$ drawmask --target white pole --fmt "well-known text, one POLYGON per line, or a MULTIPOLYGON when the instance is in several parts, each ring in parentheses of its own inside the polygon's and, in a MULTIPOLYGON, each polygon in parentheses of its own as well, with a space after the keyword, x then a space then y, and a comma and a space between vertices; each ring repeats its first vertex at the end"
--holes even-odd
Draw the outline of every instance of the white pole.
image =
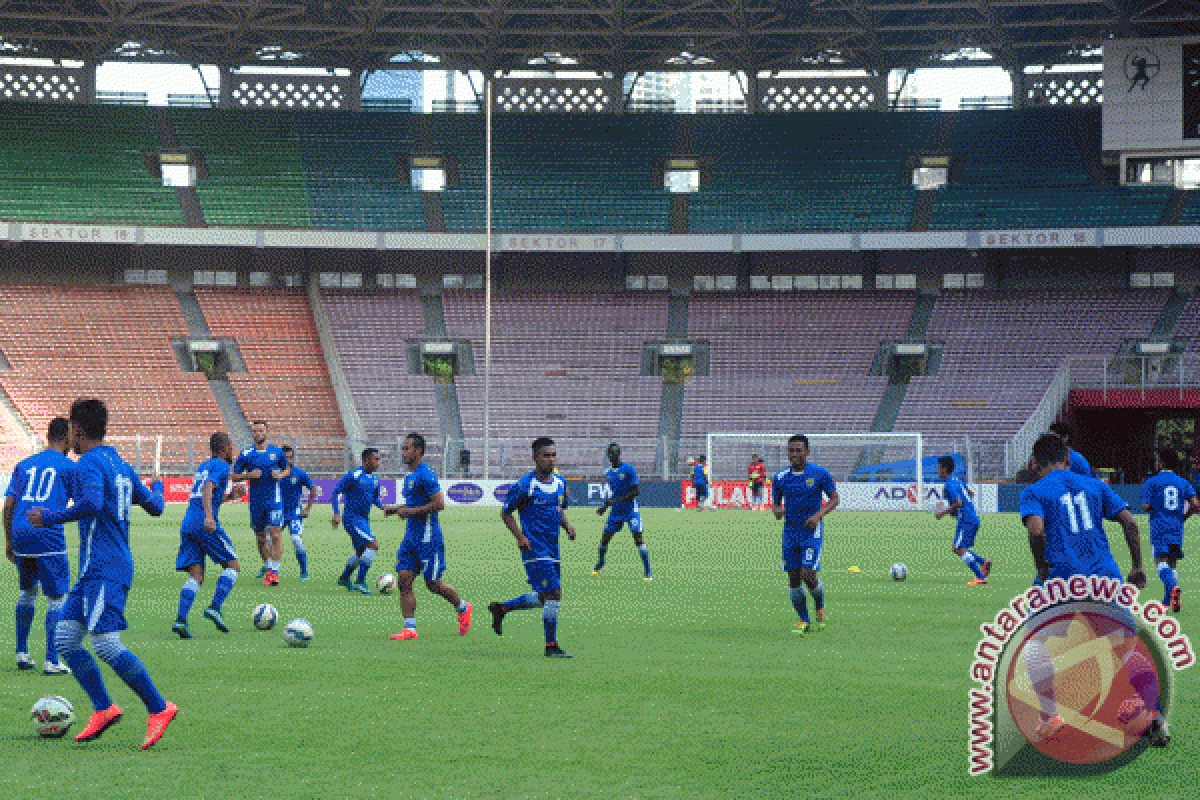
POLYGON ((483 436, 483 476, 485 480, 490 478, 490 388, 492 300, 492 127, 491 75, 486 75, 485 80, 485 238, 485 354, 483 436))
POLYGON ((919 509, 924 507, 924 494, 923 449, 923 435, 918 433, 916 437, 915 472, 917 488, 917 501, 919 509))
POLYGON ((155 446, 154 469, 154 475, 157 476, 161 475, 161 465, 163 441, 163 437, 161 434, 156 437, 155 446))

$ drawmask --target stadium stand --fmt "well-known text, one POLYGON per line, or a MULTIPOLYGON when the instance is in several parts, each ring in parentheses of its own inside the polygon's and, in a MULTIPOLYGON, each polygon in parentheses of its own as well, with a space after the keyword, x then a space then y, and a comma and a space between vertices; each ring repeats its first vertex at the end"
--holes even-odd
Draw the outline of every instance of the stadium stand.
POLYGON ((928 115, 861 112, 850 114, 791 114, 743 116, 697 116, 702 165, 700 191, 689 196, 690 224, 692 231, 763 231, 906 230, 916 192, 904 181, 911 178, 910 157, 928 139, 938 120, 928 115))
POLYGON ((423 336, 425 328, 421 300, 415 292, 343 292, 322 290, 322 302, 329 320, 342 367, 367 434, 374 437, 395 437, 409 431, 419 431, 431 439, 438 436, 440 427, 436 410, 436 400, 432 378, 408 374, 405 341, 423 336))
MULTIPOLYGON (((593 470, 603 459, 603 452, 580 451, 572 440, 586 440, 592 448, 598 439, 651 442, 657 441, 661 387, 660 378, 640 376, 642 343, 662 338, 667 323, 667 298, 665 293, 600 294, 516 291, 493 299, 493 346, 491 392, 492 436, 512 445, 511 462, 523 468, 528 464, 528 443, 538 436, 550 434, 559 442, 560 462, 566 470, 582 464, 593 470)), ((456 380, 464 432, 468 440, 480 440, 483 430, 483 293, 478 291, 447 291, 443 298, 448 335, 471 340, 479 375, 460 377, 456 380)), ((650 465, 647 461, 639 461, 639 470, 650 465)))
POLYGON ((230 372, 229 379, 248 418, 269 420, 274 439, 317 440, 345 439, 345 430, 322 354, 318 335, 307 296, 303 290, 270 289, 219 290, 196 288, 196 295, 213 335, 235 338, 247 369, 246 373, 230 372))
POLYGON ((954 158, 949 186, 937 192, 930 228, 937 229, 1036 228, 1141 225, 1158 225, 1171 195, 1170 187, 1127 189, 1098 179, 1095 163, 1100 153, 1101 116, 1099 109, 1040 108, 1017 111, 980 111, 954 114, 954 127, 944 148, 954 158))
POLYGON ((170 118, 181 147, 197 150, 202 154, 204 169, 196 187, 206 222, 210 225, 253 227, 286 227, 309 228, 314 226, 307 191, 307 175, 293 115, 270 111, 224 111, 204 109, 175 109, 170 118))
MULTIPOLYGON (((1078 355, 1116 356, 1123 339, 1147 336, 1168 298, 1168 290, 1028 290, 1020 291, 944 292, 935 305, 928 331, 929 340, 946 342, 938 374, 913 378, 896 422, 896 429, 964 433, 980 439, 1011 435, 1029 416, 1065 358, 1078 355)), ((1099 385, 1099 375, 1080 375, 1099 385)))
MULTIPOLYGON (((219 411, 203 375, 181 371, 170 345, 171 337, 187 337, 187 328, 174 295, 166 288, 134 288, 109 286, 19 285, 7 284, 0 293, 0 345, 13 368, 0 372, 0 382, 27 423, 40 433, 52 417, 63 414, 80 394, 93 394, 107 400, 111 415, 110 437, 148 436, 203 437, 222 427, 219 411)), ((191 464, 196 453, 168 442, 164 447, 164 461, 191 464)))
POLYGON ((160 149, 150 114, 144 109, 101 107, 86 108, 31 104, 1 104, 0 109, 0 218, 31 221, 80 222, 143 225, 183 225, 182 213, 174 190, 157 183, 146 163, 144 153, 160 149))
POLYGON ((710 342, 710 375, 690 379, 684 396, 682 436, 689 451, 697 451, 709 431, 821 432, 825 433, 869 431, 888 378, 869 374, 881 342, 901 338, 912 312, 916 296, 903 292, 824 292, 798 295, 732 295, 698 294, 692 300, 689 315, 689 337, 710 342))

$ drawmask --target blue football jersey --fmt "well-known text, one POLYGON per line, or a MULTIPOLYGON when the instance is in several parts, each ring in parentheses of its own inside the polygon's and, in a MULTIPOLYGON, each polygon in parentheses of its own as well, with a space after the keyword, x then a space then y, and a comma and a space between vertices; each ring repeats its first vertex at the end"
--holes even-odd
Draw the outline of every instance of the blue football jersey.
POLYGON ((1140 492, 1140 502, 1145 506, 1149 506, 1149 523, 1152 536, 1174 536, 1181 535, 1183 530, 1183 516, 1188 507, 1188 500, 1198 495, 1190 482, 1170 470, 1162 470, 1147 480, 1143 485, 1140 492))
POLYGON ((280 481, 281 496, 285 521, 298 519, 301 506, 301 498, 303 490, 307 489, 310 494, 316 490, 308 473, 303 469, 293 466, 290 475, 280 481))
POLYGON ((708 473, 706 465, 702 464, 693 464, 693 486, 706 486, 708 482, 708 473))
POLYGON ((154 491, 147 489, 135 472, 111 446, 101 445, 91 449, 81 457, 77 465, 72 508, 42 515, 47 525, 80 520, 80 550, 78 581, 105 580, 118 583, 128 588, 132 582, 134 568, 129 539, 131 506, 137 504, 154 516, 162 515, 164 504, 161 482, 156 482, 154 491))
POLYGON ((525 561, 543 560, 559 562, 559 533, 562 522, 566 488, 565 483, 558 475, 552 474, 547 482, 542 482, 535 472, 530 472, 519 480, 508 492, 503 509, 507 513, 518 512, 521 530, 530 543, 531 551, 522 554, 525 561))
POLYGON ((636 499, 623 502, 619 500, 632 487, 638 485, 638 476, 636 470, 627 463, 623 462, 617 467, 609 467, 605 473, 612 500, 610 507, 612 516, 618 516, 627 515, 633 512, 637 505, 636 499))
POLYGON ((1094 474, 1087 459, 1081 454, 1073 449, 1069 450, 1069 468, 1071 472, 1086 477, 1094 477, 1094 474))
POLYGON ((343 514, 350 516, 367 518, 373 505, 381 508, 379 477, 374 473, 367 473, 360 467, 350 471, 343 476, 333 490, 331 502, 335 514, 339 513, 339 495, 344 497, 345 508, 343 514))
POLYGON ((1044 520, 1045 540, 1044 558, 1046 562, 1061 572, 1090 575, 1115 571, 1119 574, 1103 526, 1103 519, 1113 519, 1129 506, 1106 483, 1065 470, 1055 470, 1021 492, 1020 512, 1023 522, 1028 516, 1038 515, 1044 520))
POLYGON ((952 504, 956 502, 961 502, 962 506, 954 515, 961 522, 972 524, 978 524, 980 520, 976 509, 966 487, 959 478, 952 476, 946 479, 943 490, 944 497, 946 504, 952 504))
POLYGON ((15 499, 12 524, 14 554, 19 557, 32 557, 66 554, 66 544, 62 523, 35 529, 30 526, 26 513, 35 507, 53 511, 65 510, 72 493, 75 463, 57 450, 47 449, 19 462, 14 468, 6 495, 15 499))
POLYGON ((248 501, 252 506, 261 507, 282 506, 282 495, 279 481, 272 477, 272 470, 284 470, 287 466, 287 461, 282 449, 274 445, 267 445, 265 449, 247 448, 238 455, 232 469, 233 473, 246 473, 257 469, 261 469, 261 478, 248 480, 248 501))
POLYGON ((809 463, 801 472, 790 468, 780 471, 774 476, 772 490, 775 504, 784 506, 786 528, 796 528, 802 525, 810 517, 820 511, 824 496, 832 496, 836 491, 836 486, 829 472, 822 467, 809 463))
MULTIPOLYGON (((441 491, 440 485, 435 473, 426 463, 420 463, 403 481, 402 491, 405 507, 416 508, 429 504, 434 496, 441 491)), ((406 537, 414 537, 425 542, 441 540, 442 534, 437 512, 421 516, 406 518, 406 537)))
POLYGON ((205 515, 203 505, 203 489, 205 484, 209 483, 213 485, 211 500, 213 519, 219 523, 219 510, 227 491, 231 472, 230 465, 222 459, 213 458, 204 463, 197 469, 189 497, 189 502, 181 528, 186 531, 195 531, 204 528, 205 515))

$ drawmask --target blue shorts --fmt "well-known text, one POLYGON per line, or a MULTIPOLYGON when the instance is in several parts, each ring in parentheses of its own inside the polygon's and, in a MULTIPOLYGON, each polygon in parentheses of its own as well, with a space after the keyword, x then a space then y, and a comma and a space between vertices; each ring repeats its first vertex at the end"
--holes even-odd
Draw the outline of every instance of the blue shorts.
POLYGON ((803 568, 819 571, 821 553, 823 541, 823 523, 819 523, 816 529, 810 533, 805 530, 803 534, 785 530, 783 538, 783 570, 790 571, 803 568))
POLYGON ((640 511, 634 509, 633 511, 624 513, 610 512, 603 532, 606 534, 612 534, 618 532, 623 524, 627 523, 631 532, 635 534, 642 534, 642 523, 640 517, 640 511))
POLYGON ((183 571, 194 565, 204 565, 205 555, 220 566, 238 559, 233 545, 224 531, 219 526, 213 534, 204 529, 182 531, 176 564, 176 570, 183 571))
POLYGON ((354 516, 342 516, 342 526, 351 539, 355 549, 364 548, 376 540, 371 532, 368 518, 354 516))
POLYGON ((560 564, 549 560, 524 561, 528 584, 537 594, 561 589, 560 564))
POLYGON ((100 579, 80 581, 69 593, 59 619, 79 622, 88 633, 110 633, 124 630, 128 627, 124 614, 128 588, 121 584, 100 579))
POLYGON ((1048 579, 1060 578, 1066 580, 1075 575, 1094 576, 1114 578, 1118 580, 1124 580, 1115 561, 1111 561, 1090 567, 1083 567, 1076 565, 1065 565, 1061 566, 1050 564, 1048 579))
POLYGON ((972 521, 958 520, 956 526, 955 538, 953 547, 956 549, 968 549, 974 546, 976 536, 980 527, 979 521, 972 521))
POLYGON ((271 527, 281 528, 283 524, 283 511, 279 505, 262 505, 250 504, 251 526, 255 533, 262 533, 271 527))
POLYGON ((397 553, 396 572, 404 571, 418 573, 428 581, 436 581, 445 573, 446 565, 444 541, 439 538, 429 542, 424 542, 415 537, 406 537, 397 553))
POLYGON ((285 520, 285 524, 291 536, 300 536, 303 534, 304 522, 304 518, 297 518, 293 519, 285 520))
POLYGON ((1154 558, 1169 557, 1177 559, 1183 559, 1182 543, 1183 536, 1181 531, 1157 535, 1151 529, 1150 536, 1154 558))
POLYGON ((65 554, 35 557, 17 557, 19 588, 23 591, 34 590, 39 583, 44 594, 48 597, 54 598, 64 596, 70 589, 70 572, 68 560, 65 554))

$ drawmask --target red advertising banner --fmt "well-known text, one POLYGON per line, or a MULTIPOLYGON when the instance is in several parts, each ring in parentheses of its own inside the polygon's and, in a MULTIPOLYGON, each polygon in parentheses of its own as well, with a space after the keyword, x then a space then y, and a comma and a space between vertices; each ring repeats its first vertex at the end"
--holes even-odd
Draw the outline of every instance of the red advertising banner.
MULTIPOLYGON (((745 480, 733 481, 710 481, 707 506, 721 508, 750 508, 753 504, 749 482, 745 480)), ((683 481, 682 486, 682 503, 685 508, 696 508, 696 493, 691 481, 683 481)), ((770 497, 770 482, 765 483, 768 501, 770 497)))

